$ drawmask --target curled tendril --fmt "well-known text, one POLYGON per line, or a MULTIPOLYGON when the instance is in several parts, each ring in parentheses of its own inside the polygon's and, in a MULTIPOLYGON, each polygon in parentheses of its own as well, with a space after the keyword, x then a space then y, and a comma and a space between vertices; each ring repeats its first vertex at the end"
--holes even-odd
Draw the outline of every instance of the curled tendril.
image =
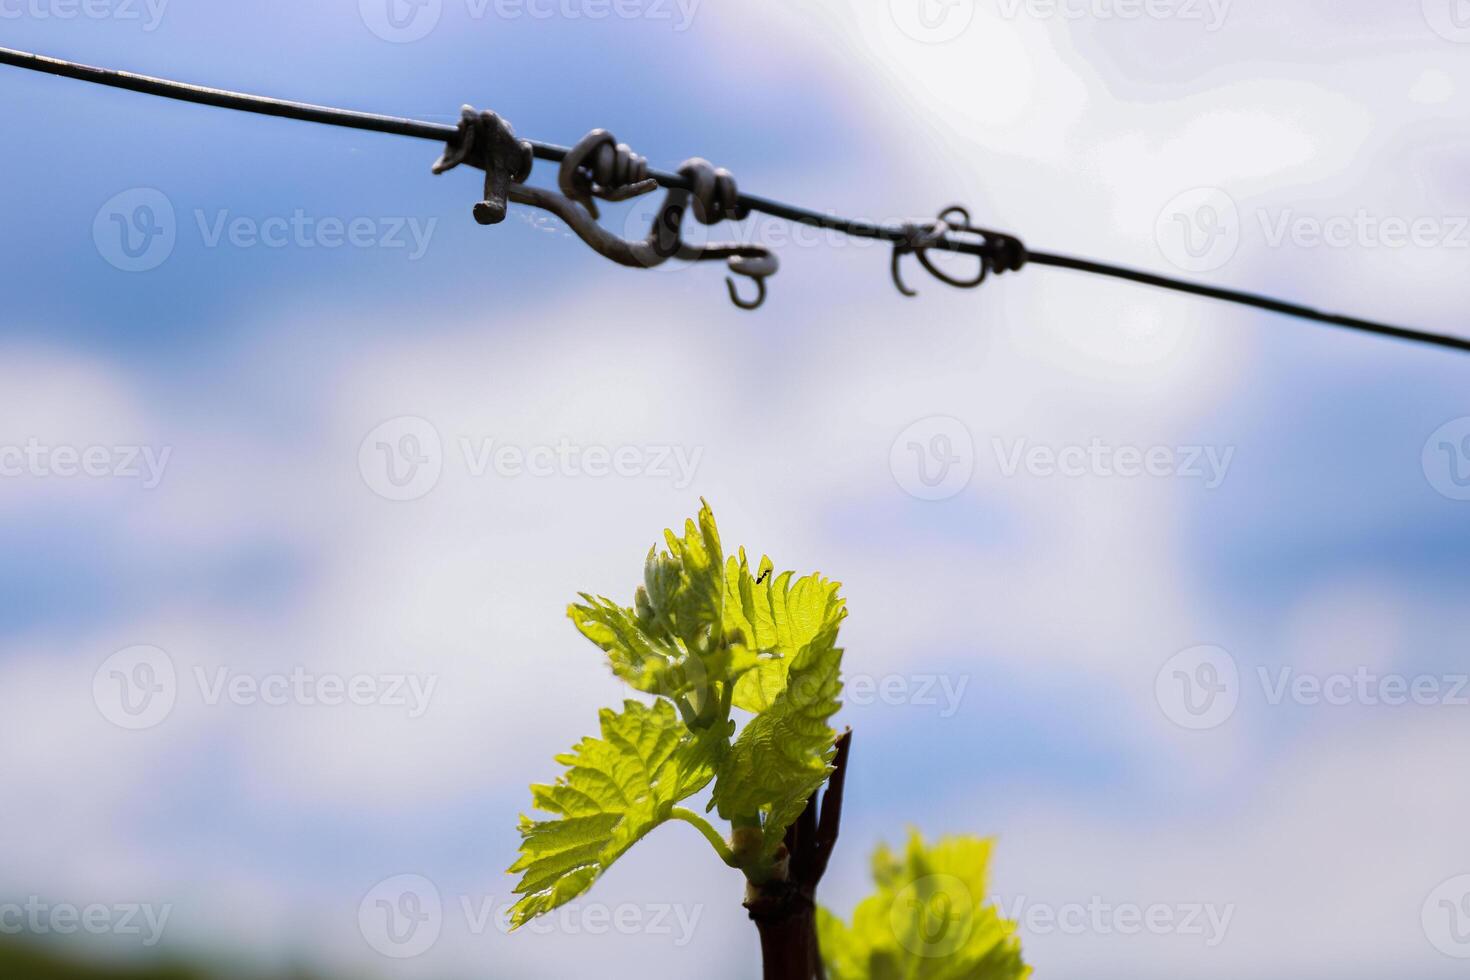
POLYGON ((893 280, 900 293, 908 297, 916 296, 917 292, 906 285, 902 277, 901 260, 904 255, 914 254, 926 271, 945 284, 958 288, 972 289, 982 285, 991 273, 1000 274, 1021 269, 1027 261, 1026 249, 1018 238, 974 226, 969 211, 962 206, 956 205, 945 209, 935 221, 905 226, 906 239, 895 243, 891 266, 893 280), (931 250, 953 233, 980 237, 979 250, 973 253, 979 262, 974 277, 961 279, 951 275, 936 265, 930 256, 931 250))
POLYGON ((684 162, 678 172, 690 181, 693 198, 693 209, 696 220, 705 225, 713 225, 725 220, 743 220, 749 213, 740 208, 738 186, 732 174, 724 168, 717 168, 702 158, 693 158, 684 162))
POLYGON ((561 165, 558 180, 559 187, 565 196, 581 204, 595 219, 600 217, 594 198, 617 202, 628 200, 657 189, 657 181, 648 178, 648 166, 645 158, 633 152, 627 144, 618 143, 607 130, 597 129, 589 133, 573 147, 561 165))
POLYGON ((652 268, 674 258, 691 262, 725 260, 731 273, 755 281, 755 298, 743 299, 732 276, 725 279, 731 300, 740 310, 759 309, 768 294, 765 280, 779 271, 779 260, 764 246, 733 243, 694 245, 683 240, 683 217, 691 209, 696 220, 705 225, 747 218, 733 174, 696 157, 685 162, 678 171, 687 187, 671 187, 646 239, 639 241, 623 239, 602 227, 596 200, 625 201, 657 189, 657 181, 649 176, 647 161, 604 130, 593 130, 564 156, 558 176, 560 194, 527 184, 532 161, 530 145, 516 140, 508 124, 493 113, 478 113, 466 106, 458 133, 434 169, 438 174, 464 163, 487 171, 486 200, 476 207, 476 217, 495 215, 502 219, 506 200, 547 210, 563 220, 582 240, 600 254, 625 266, 652 268))

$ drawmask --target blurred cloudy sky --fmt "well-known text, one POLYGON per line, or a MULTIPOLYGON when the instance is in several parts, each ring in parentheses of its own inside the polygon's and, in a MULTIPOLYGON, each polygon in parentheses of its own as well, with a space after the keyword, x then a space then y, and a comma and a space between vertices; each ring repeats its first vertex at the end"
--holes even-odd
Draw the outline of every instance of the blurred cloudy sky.
MULTIPOLYGON (((642 923, 600 937, 586 908, 542 934, 508 936, 463 911, 504 905, 526 789, 623 694, 563 616, 578 589, 627 599, 657 532, 711 500, 727 540, 845 582, 847 674, 870 685, 840 716, 857 731, 845 834, 823 898, 844 912, 864 893, 868 851, 908 828, 998 835, 993 892, 1031 918, 1025 946, 1041 977, 1452 977, 1470 951, 1467 698, 1462 690, 1470 579, 1470 360, 1041 267, 958 293, 909 270, 919 299, 895 294, 884 248, 811 236, 788 244, 761 313, 734 311, 715 268, 636 272, 609 265, 539 215, 476 226, 477 173, 430 177, 434 144, 205 109, 2 70, 0 445, 13 448, 0 489, 0 901, 172 905, 162 947, 263 963, 304 962, 368 977, 754 976, 758 959, 738 880, 686 826, 661 829, 600 882, 588 901, 642 923), (291 675, 432 679, 427 705, 271 705, 211 692, 219 678, 291 675), (385 958, 370 919, 401 875, 440 899, 437 941, 413 959, 385 958), (121 685, 152 670, 174 700, 163 717, 120 716, 121 685), (582 453, 574 466, 498 467, 486 447, 582 453), (1366 677, 1341 704, 1277 688, 1281 678, 1323 682, 1366 677), (1120 447, 1156 452, 1155 475, 1117 476, 1120 447), (587 448, 624 452, 622 474, 586 475, 587 448), (1126 907, 1165 909, 1173 928, 1131 930, 1126 907), (1083 927, 1047 927, 1046 910, 1093 909, 1083 927), (1394 677, 1438 693, 1383 704, 1394 677), (58 474, 90 448, 104 476, 58 474), (1089 459, 1068 476, 1043 458, 1089 459)), ((1125 2, 634 2, 479 3, 273 2, 0 0, 0 44, 91 63, 308 101, 452 122, 462 102, 498 110, 524 135, 563 144, 605 126, 664 168, 705 155, 760 193, 878 220, 927 216, 956 201, 1039 249, 1075 252, 1464 335, 1470 248, 1470 10, 1447 1, 1125 2)), ((608 209, 613 228, 637 227, 642 203, 608 209)), ((781 240, 783 227, 763 221, 744 234, 781 240)))

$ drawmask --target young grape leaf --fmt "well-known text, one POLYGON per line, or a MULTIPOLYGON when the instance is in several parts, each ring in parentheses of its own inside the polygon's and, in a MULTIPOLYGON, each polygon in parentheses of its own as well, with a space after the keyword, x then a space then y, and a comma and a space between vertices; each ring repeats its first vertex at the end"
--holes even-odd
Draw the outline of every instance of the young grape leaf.
POLYGON ((902 860, 883 847, 874 855, 873 870, 877 891, 858 905, 850 927, 823 907, 818 909, 819 941, 829 980, 1023 980, 1032 972, 1024 962, 1015 923, 1003 919, 994 907, 985 905, 987 872, 992 842, 973 838, 944 838, 931 848, 914 832, 902 860))
POLYGON ((669 638, 653 630, 650 624, 640 619, 633 609, 619 606, 610 600, 582 593, 585 604, 570 605, 568 612, 574 624, 582 634, 606 652, 614 674, 639 691, 674 697, 687 693, 695 682, 688 668, 687 654, 669 638))
POLYGON ((623 607, 605 598, 582 594, 583 603, 569 606, 569 615, 581 633, 606 652, 613 672, 636 689, 677 700, 692 695, 698 707, 707 709, 703 722, 724 721, 707 713, 723 693, 721 685, 733 683, 738 674, 755 665, 755 657, 742 647, 725 645, 722 627, 722 608, 725 602, 725 562, 713 514, 706 502, 696 520, 687 521, 683 538, 665 530, 666 552, 651 549, 645 564, 644 585, 637 588, 633 607, 623 607))
MULTIPOLYGON (((697 520, 686 520, 684 537, 680 538, 671 530, 664 530, 667 552, 651 548, 645 563, 644 588, 639 598, 646 599, 646 614, 663 634, 678 638, 687 650, 705 654, 721 644, 721 612, 725 597, 725 562, 714 516, 707 502, 703 502, 697 520)), ((646 618, 640 602, 639 619, 646 618)))
POLYGON ((769 707, 750 721, 740 732, 720 766, 710 806, 730 821, 762 817, 765 855, 774 854, 790 824, 799 817, 807 802, 830 774, 835 735, 827 720, 839 709, 841 650, 835 647, 837 628, 835 623, 797 653, 790 666, 786 686, 769 707))
POLYGON ((837 595, 841 584, 823 578, 818 572, 791 582, 794 573, 788 571, 772 578, 773 563, 763 556, 757 574, 751 574, 744 549, 728 560, 725 574, 724 631, 727 643, 738 644, 755 654, 755 668, 741 674, 734 690, 733 705, 756 714, 770 708, 785 688, 790 667, 802 650, 817 640, 834 644, 836 629, 846 614, 845 601, 837 595))
MULTIPOLYGON (((522 853, 511 872, 522 874, 512 924, 519 925, 584 893, 608 865, 670 814, 674 805, 718 778, 710 807, 747 829, 761 825, 748 851, 747 874, 766 872, 785 832, 829 774, 835 736, 827 721, 839 706, 841 652, 835 642, 846 609, 837 584, 814 574, 796 580, 790 571, 774 577, 767 557, 753 574, 744 549, 726 561, 712 511, 704 503, 696 520, 687 521, 681 535, 665 531, 666 550, 651 549, 632 608, 586 594, 568 612, 580 632, 606 652, 613 673, 640 691, 661 696, 652 708, 628 701, 622 713, 602 712, 602 738, 588 738, 559 760, 570 769, 554 786, 533 786, 535 807, 560 819, 522 819, 522 853), (732 745, 734 706, 755 715, 732 745)), ((726 851, 721 855, 733 863, 741 858, 726 851)), ((713 842, 718 832, 702 827, 713 842)))
POLYGON ((509 871, 523 875, 513 891, 522 896, 511 911, 514 928, 583 894, 619 856, 668 817, 674 805, 702 789, 712 778, 727 742, 728 732, 690 732, 667 701, 659 701, 652 707, 628 700, 621 714, 605 708, 600 714, 601 739, 589 737, 556 760, 569 768, 553 785, 532 786, 534 807, 558 818, 540 821, 521 817, 521 855, 509 871))

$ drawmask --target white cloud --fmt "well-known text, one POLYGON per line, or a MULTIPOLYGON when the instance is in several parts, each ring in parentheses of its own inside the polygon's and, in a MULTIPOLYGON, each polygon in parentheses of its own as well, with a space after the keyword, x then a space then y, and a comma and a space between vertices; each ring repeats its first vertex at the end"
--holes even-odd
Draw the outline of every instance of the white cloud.
POLYGON ((1170 797, 1175 818, 1156 811, 1123 818, 1087 814, 1059 799, 1013 807, 1006 817, 993 883, 996 893, 1055 905, 1099 898, 1112 903, 1235 906, 1226 941, 1211 949, 1192 936, 1046 935, 1025 937, 1031 959, 1043 973, 1124 972, 1145 976, 1233 977, 1248 969, 1301 977, 1364 976, 1393 972, 1429 977, 1454 976, 1455 965, 1430 946, 1420 927, 1420 905, 1439 883, 1470 868, 1470 851, 1457 828, 1469 798, 1456 774, 1462 767, 1454 717, 1416 715, 1322 728, 1311 739, 1267 758, 1254 779, 1216 801, 1184 792, 1170 797))

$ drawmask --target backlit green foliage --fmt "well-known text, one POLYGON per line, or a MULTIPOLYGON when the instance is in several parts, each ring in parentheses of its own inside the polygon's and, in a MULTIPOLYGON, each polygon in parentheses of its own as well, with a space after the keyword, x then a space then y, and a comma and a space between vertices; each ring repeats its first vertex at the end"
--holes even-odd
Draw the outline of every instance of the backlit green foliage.
MULTIPOLYGON (((521 875, 512 921, 518 926, 583 894, 612 863, 652 829, 675 816, 675 806, 714 781, 711 808, 738 827, 759 830, 761 846, 724 856, 757 881, 769 872, 783 834, 829 774, 835 734, 828 721, 839 707, 842 650, 835 645, 846 609, 836 584, 816 574, 797 579, 791 571, 776 575, 768 557, 752 571, 744 550, 726 558, 711 509, 706 504, 681 534, 665 531, 665 550, 651 549, 631 606, 585 594, 568 611, 577 629, 605 652, 613 673, 639 692, 656 696, 652 706, 629 700, 621 712, 601 712, 601 738, 588 738, 556 761, 568 768, 554 785, 533 787, 533 806, 554 819, 521 818, 521 855, 510 871, 521 875), (752 715, 736 736, 735 708, 752 715)), ((682 810, 679 817, 709 829, 699 817, 682 810)))
POLYGON ((522 855, 509 871, 524 875, 515 891, 523 896, 512 911, 515 926, 582 895, 611 863, 658 824, 668 819, 672 806, 708 785, 724 745, 720 739, 689 732, 666 701, 651 708, 629 700, 620 714, 605 708, 600 715, 602 739, 586 738, 572 751, 556 759, 568 769, 554 785, 532 786, 534 807, 559 818, 541 822, 522 817, 522 855))
POLYGON ((1023 959, 1015 924, 1002 918, 993 906, 986 905, 986 883, 991 841, 965 837, 944 838, 929 848, 915 831, 901 857, 882 846, 875 854, 872 867, 877 891, 858 905, 850 926, 825 909, 818 909, 819 940, 829 980, 1022 980, 1031 974, 1023 959))

